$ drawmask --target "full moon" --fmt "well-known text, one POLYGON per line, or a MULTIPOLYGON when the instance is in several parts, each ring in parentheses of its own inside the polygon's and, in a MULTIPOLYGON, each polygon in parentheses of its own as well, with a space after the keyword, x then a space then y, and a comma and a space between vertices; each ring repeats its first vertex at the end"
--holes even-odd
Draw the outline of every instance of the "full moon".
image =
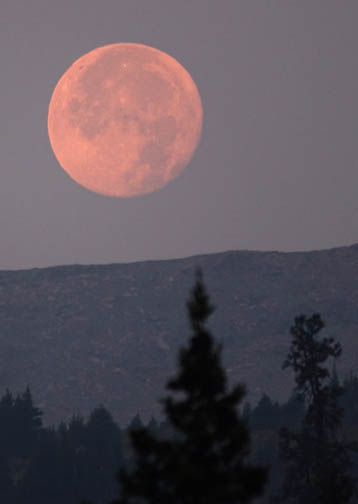
POLYGON ((188 71, 175 59, 162 51, 145 45, 133 43, 118 43, 97 48, 77 59, 60 78, 50 100, 48 116, 48 132, 51 146, 59 163, 72 179, 89 190, 109 196, 122 197, 131 197, 152 192, 165 186, 168 182, 177 177, 188 164, 196 149, 201 135, 203 111, 200 96, 196 86, 188 71))

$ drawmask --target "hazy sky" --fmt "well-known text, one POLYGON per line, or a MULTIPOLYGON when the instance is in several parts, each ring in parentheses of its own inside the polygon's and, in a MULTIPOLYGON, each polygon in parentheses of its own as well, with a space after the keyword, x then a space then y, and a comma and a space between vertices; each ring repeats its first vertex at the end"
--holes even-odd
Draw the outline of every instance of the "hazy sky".
POLYGON ((353 0, 108 0, 2 0, 0 7, 0 237, 0 269, 6 269, 76 263, 102 263, 169 258, 234 249, 283 250, 303 250, 345 245, 358 241, 357 92, 358 2, 353 0), (99 46, 118 42, 135 42, 148 44, 172 55, 188 69, 197 84, 204 106, 204 126, 201 142, 194 158, 182 175, 163 189, 148 195, 129 199, 108 198, 88 191, 71 180, 59 166, 49 145, 47 133, 47 110, 52 91, 63 72, 81 55, 99 46))

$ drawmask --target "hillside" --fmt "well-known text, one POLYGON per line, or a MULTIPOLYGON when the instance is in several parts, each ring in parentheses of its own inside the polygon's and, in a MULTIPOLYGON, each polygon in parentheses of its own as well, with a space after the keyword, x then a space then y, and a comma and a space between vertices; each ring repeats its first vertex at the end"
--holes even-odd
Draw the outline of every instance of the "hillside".
POLYGON ((198 265, 203 269, 205 282, 216 308, 211 326, 215 335, 224 343, 225 364, 232 379, 246 382, 253 401, 264 391, 279 399, 286 398, 292 386, 288 371, 281 371, 281 365, 289 344, 289 328, 296 314, 319 312, 327 323, 327 331, 342 342, 345 351, 337 368, 341 374, 358 369, 358 245, 322 251, 291 253, 238 251, 192 257, 183 259, 97 266, 63 266, 41 269, 0 272, 0 390, 21 391, 29 383, 36 402, 45 412, 47 422, 56 422, 77 413, 86 414, 101 402, 124 424, 139 410, 145 419, 159 411, 156 400, 163 395, 166 379, 173 374, 178 347, 186 342, 189 333, 185 305, 198 265))

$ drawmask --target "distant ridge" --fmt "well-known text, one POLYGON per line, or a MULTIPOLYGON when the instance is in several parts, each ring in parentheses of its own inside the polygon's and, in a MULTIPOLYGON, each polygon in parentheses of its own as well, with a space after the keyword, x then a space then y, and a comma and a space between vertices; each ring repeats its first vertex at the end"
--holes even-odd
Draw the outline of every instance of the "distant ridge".
POLYGON ((197 266, 202 268, 206 285, 217 309, 212 318, 212 331, 224 344, 223 356, 232 380, 246 382, 253 401, 264 392, 281 399, 288 395, 292 384, 289 373, 281 371, 281 364, 289 345, 289 328, 296 314, 320 312, 327 325, 327 332, 342 342, 344 351, 338 369, 341 375, 358 368, 358 243, 351 246, 311 252, 288 252, 234 251, 202 255, 179 259, 140 262, 124 264, 59 266, 26 270, 0 271, 0 390, 21 391, 29 383, 36 401, 45 412, 47 422, 57 422, 76 413, 86 414, 101 402, 124 424, 139 411, 145 419, 159 412, 156 400, 163 395, 166 379, 173 374, 178 347, 186 342, 189 334, 185 306, 197 266))

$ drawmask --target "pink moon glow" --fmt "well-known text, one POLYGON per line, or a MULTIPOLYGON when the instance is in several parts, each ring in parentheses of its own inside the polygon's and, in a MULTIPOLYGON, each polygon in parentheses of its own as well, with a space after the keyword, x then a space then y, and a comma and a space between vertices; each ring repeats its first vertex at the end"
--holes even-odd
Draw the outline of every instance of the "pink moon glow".
POLYGON ((155 48, 135 43, 120 43, 97 48, 77 59, 58 81, 50 100, 48 116, 48 132, 51 146, 59 163, 72 179, 89 190, 109 196, 130 197, 152 192, 161 188, 180 174, 192 158, 200 139, 203 113, 201 101, 196 85, 187 70, 171 56, 155 48))

